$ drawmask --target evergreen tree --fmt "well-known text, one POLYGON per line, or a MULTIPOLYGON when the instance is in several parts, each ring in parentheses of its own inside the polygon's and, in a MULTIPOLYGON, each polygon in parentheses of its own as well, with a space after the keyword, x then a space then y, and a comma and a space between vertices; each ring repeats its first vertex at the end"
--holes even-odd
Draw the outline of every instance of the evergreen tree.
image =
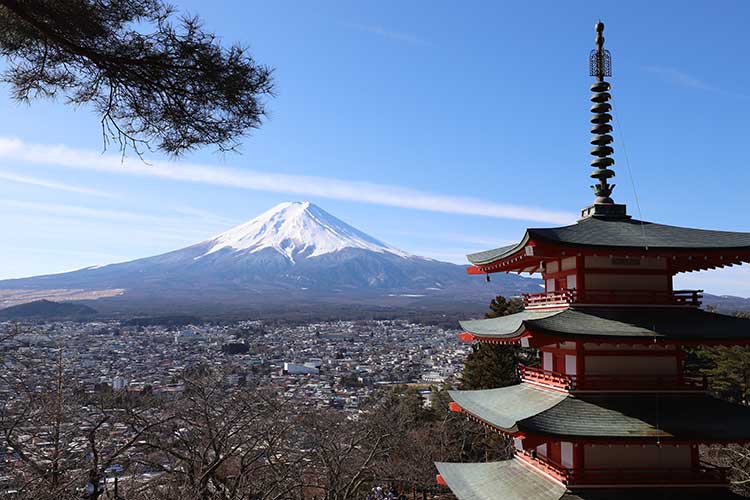
MULTIPOLYGON (((486 389, 501 387, 518 383, 517 365, 520 348, 514 344, 475 344, 472 352, 467 358, 463 371, 461 388, 465 390, 486 389)), ((494 318, 520 312, 523 308, 523 302, 515 297, 509 300, 502 296, 498 295, 491 302, 489 306, 490 310, 485 314, 485 318, 494 318)))
POLYGON ((464 367, 461 386, 462 390, 488 389, 512 385, 519 381, 516 368, 519 349, 515 344, 476 344, 467 359, 464 367))
POLYGON ((750 398, 750 349, 746 346, 719 346, 717 347, 703 347, 695 350, 694 355, 687 358, 694 363, 693 371, 707 379, 710 390, 722 399, 747 405, 750 398))
POLYGON ((88 104, 99 114, 106 144, 109 138, 115 139, 121 147, 153 146, 171 155, 179 155, 194 148, 209 145, 223 151, 235 148, 239 137, 250 129, 258 128, 265 116, 265 99, 273 94, 272 70, 257 63, 244 48, 237 45, 223 47, 218 36, 204 29, 199 18, 185 16, 175 20, 173 8, 162 0, 0 0, 0 56, 6 60, 2 81, 9 84, 13 98, 23 102, 42 97, 58 97, 72 105, 88 104))
MULTIPOLYGON (((750 400, 750 346, 703 346, 689 351, 686 363, 686 375, 703 377, 707 380, 709 389, 721 399, 743 404, 748 404, 750 400)), ((736 316, 746 318, 750 317, 750 312, 737 312, 736 316)))
POLYGON ((485 314, 485 318, 494 318, 516 313, 524 309, 523 302, 520 298, 512 298, 509 300, 502 296, 499 295, 492 299, 489 308, 491 309, 485 314))

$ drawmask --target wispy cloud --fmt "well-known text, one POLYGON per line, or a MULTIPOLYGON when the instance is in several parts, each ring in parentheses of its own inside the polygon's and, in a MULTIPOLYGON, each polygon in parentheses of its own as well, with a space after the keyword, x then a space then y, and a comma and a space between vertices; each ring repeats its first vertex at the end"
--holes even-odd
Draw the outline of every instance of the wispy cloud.
POLYGON ((130 159, 60 146, 27 143, 18 139, 0 137, 0 157, 25 162, 125 175, 162 178, 171 180, 302 196, 318 197, 452 214, 471 215, 559 224, 566 224, 575 221, 575 215, 541 208, 497 203, 476 198, 451 196, 391 185, 343 180, 332 178, 271 173, 200 164, 163 162, 155 161, 146 164, 136 159, 130 159))
POLYGON ((185 205, 172 206, 172 211, 208 223, 220 225, 231 226, 237 225, 241 223, 240 221, 219 215, 212 212, 185 205))
POLYGON ((749 99, 749 95, 736 92, 719 87, 674 68, 654 65, 644 66, 644 70, 657 76, 664 81, 676 85, 688 88, 718 93, 742 98, 749 99))
POLYGON ((436 250, 433 248, 418 248, 408 250, 414 254, 445 262, 449 262, 461 265, 469 264, 466 258, 466 252, 461 250, 455 250, 447 249, 436 250))
POLYGON ((347 24, 348 27, 359 31, 373 34, 390 40, 413 45, 427 46, 431 44, 423 39, 413 34, 389 30, 380 25, 354 24, 347 24))
POLYGON ((428 240, 437 240, 447 242, 459 243, 463 245, 469 244, 484 247, 496 246, 497 247, 512 244, 518 241, 504 238, 480 236, 458 233, 433 231, 425 232, 397 230, 390 229, 384 232, 389 235, 406 236, 428 240))
POLYGON ((95 218, 111 220, 118 220, 126 222, 153 223, 173 223, 179 219, 172 217, 147 214, 125 210, 102 209, 73 205, 55 203, 37 202, 30 202, 26 201, 2 199, 0 202, 0 206, 18 209, 24 211, 32 211, 53 214, 59 216, 65 216, 95 218))
POLYGON ((112 262, 117 262, 129 260, 130 257, 119 254, 115 254, 84 250, 71 250, 56 248, 24 247, 11 246, 6 245, 2 248, 6 251, 17 252, 25 254, 27 253, 48 255, 46 254, 59 255, 65 255, 98 259, 103 261, 112 262))
MULTIPOLYGON (((29 228, 34 233, 42 233, 51 240, 59 240, 70 236, 72 232, 106 239, 110 243, 129 245, 133 241, 141 241, 160 251, 174 249, 175 245, 188 245, 213 237, 221 231, 226 230, 227 226, 215 227, 198 226, 182 218, 180 224, 174 222, 162 223, 158 220, 153 222, 149 219, 141 219, 136 222, 126 216, 116 216, 108 219, 99 213, 95 216, 85 215, 74 215, 70 212, 60 214, 53 206, 44 205, 31 208, 11 207, 5 210, 6 214, 16 209, 10 222, 10 217, 0 220, 0 228, 7 233, 6 225, 12 222, 18 226, 29 228), (123 224, 127 224, 127 231, 122 230, 123 224)), ((19 236, 17 227, 12 234, 19 236)), ((19 241, 23 241, 25 237, 19 237, 19 241)), ((0 206, 9 207, 1 203, 0 206)))
POLYGON ((51 189, 99 197, 110 198, 118 198, 114 194, 98 190, 70 184, 27 176, 20 175, 10 172, 0 170, 0 179, 22 184, 31 185, 51 189))

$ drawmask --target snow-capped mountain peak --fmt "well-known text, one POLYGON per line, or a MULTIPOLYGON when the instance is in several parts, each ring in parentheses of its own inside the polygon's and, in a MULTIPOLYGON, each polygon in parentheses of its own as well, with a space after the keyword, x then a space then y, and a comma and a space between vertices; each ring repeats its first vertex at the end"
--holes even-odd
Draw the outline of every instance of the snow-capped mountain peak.
POLYGON ((379 253, 386 253, 402 257, 414 257, 408 253, 390 246, 354 228, 310 202, 286 202, 278 205, 255 218, 223 233, 209 241, 210 247, 204 256, 226 249, 236 252, 254 253, 269 248, 274 249, 285 256, 292 262, 305 258, 318 256, 350 248, 367 250, 379 253))

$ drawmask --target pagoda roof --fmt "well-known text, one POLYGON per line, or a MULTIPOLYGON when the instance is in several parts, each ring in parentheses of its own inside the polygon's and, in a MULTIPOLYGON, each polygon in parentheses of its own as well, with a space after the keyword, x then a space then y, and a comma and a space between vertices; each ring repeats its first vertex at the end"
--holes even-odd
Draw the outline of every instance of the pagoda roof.
POLYGON ((552 408, 568 397, 565 393, 547 390, 525 383, 500 388, 483 390, 449 391, 451 398, 464 410, 492 425, 508 432, 517 432, 516 422, 518 422, 534 416, 552 408))
POLYGON ((530 468, 517 459, 511 459, 502 461, 483 463, 435 463, 438 471, 455 496, 460 500, 493 500, 497 499, 512 500, 560 500, 566 492, 566 487, 561 483, 548 478, 530 468))
POLYGON ((624 217, 614 218, 588 217, 572 225, 554 228, 529 228, 520 243, 467 255, 468 259, 472 264, 482 266, 510 256, 522 250, 530 241, 539 242, 547 242, 566 246, 585 247, 617 248, 622 249, 632 248, 654 250, 739 250, 750 251, 750 233, 696 229, 653 223, 624 217))
POLYGON ((656 500, 737 500, 744 498, 732 492, 727 488, 674 488, 668 487, 607 489, 603 488, 583 489, 574 493, 570 492, 560 483, 546 477, 527 466, 517 459, 511 459, 486 463, 436 463, 437 469, 448 486, 459 500, 656 500))
POLYGON ((567 394, 525 383, 498 389, 467 391, 450 391, 450 395, 464 412, 504 432, 513 433, 519 432, 540 435, 564 436, 582 439, 633 439, 654 438, 684 440, 704 440, 710 442, 742 442, 750 440, 750 408, 722 401, 702 393, 661 393, 567 394))
POLYGON ((510 315, 489 319, 460 321, 461 327, 481 340, 511 341, 517 339, 526 332, 578 338, 627 338, 658 339, 666 341, 736 342, 750 339, 750 319, 736 317, 689 307, 609 307, 571 306, 564 309, 538 311, 526 310, 510 315))

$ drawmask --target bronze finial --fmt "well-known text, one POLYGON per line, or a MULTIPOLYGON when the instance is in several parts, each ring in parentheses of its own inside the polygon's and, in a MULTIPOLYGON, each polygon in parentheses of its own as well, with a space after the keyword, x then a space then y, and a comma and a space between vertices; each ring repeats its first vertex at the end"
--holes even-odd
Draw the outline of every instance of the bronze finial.
POLYGON ((611 75, 611 57, 609 52, 603 48, 605 39, 603 35, 604 25, 600 20, 595 26, 596 34, 595 40, 597 48, 591 51, 589 59, 590 75, 597 77, 597 82, 591 85, 592 94, 591 99, 592 103, 591 112, 594 113, 591 119, 592 127, 590 132, 594 135, 591 140, 591 144, 595 146, 591 151, 591 155, 595 157, 590 164, 594 169, 589 177, 599 180, 597 184, 591 186, 596 196, 594 204, 615 204, 610 195, 616 185, 607 183, 609 179, 615 176, 615 172, 609 168, 616 162, 610 157, 614 152, 611 146, 613 139, 611 135, 612 127, 609 122, 612 120, 609 90, 611 85, 603 79, 611 75))

